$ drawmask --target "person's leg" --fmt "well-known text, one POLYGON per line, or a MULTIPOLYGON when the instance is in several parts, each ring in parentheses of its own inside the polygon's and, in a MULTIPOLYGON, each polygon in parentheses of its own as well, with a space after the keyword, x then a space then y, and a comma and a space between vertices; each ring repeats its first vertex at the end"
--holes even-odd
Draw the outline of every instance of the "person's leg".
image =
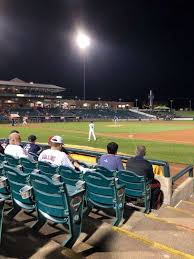
POLYGON ((95 141, 96 141, 96 137, 94 131, 92 133, 94 140, 95 141))
POLYGON ((88 142, 89 140, 90 142, 91 136, 91 131, 89 130, 88 142))
POLYGON ((154 179, 151 185, 151 207, 152 209, 156 209, 158 206, 158 199, 161 191, 160 190, 160 182, 158 180, 154 179))

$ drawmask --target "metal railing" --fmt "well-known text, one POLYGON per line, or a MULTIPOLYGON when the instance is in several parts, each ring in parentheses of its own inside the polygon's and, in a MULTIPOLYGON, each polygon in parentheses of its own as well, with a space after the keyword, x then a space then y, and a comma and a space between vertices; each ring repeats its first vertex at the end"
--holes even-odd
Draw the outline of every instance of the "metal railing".
MULTIPOLYGON (((101 152, 90 150, 85 150, 78 148, 72 148, 66 147, 65 149, 71 154, 75 154, 82 155, 90 157, 95 157, 96 161, 97 162, 101 155, 105 154, 105 152, 101 152)), ((151 164, 161 166, 163 169, 163 176, 166 177, 170 177, 170 171, 168 162, 167 162, 160 160, 148 159, 148 160, 151 164)), ((131 156, 123 155, 119 155, 122 161, 122 162, 126 163, 127 161, 131 156)), ((43 149, 43 150, 50 147, 46 144, 39 144, 43 149)), ((0 139, 0 141, 4 141, 6 139, 0 139)), ((26 142, 23 142, 21 143, 26 144, 26 142)))
POLYGON ((191 165, 187 166, 187 167, 183 169, 175 175, 173 176, 172 177, 172 184, 173 184, 179 179, 183 176, 187 174, 188 172, 189 177, 193 177, 193 167, 194 166, 191 165))

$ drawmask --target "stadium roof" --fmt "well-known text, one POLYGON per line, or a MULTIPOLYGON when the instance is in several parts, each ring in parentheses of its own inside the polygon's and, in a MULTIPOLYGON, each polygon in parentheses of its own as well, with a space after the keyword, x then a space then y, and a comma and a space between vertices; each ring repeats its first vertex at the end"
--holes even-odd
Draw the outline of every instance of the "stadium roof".
POLYGON ((0 88, 5 87, 9 88, 12 87, 16 87, 26 89, 42 90, 46 91, 57 92, 61 92, 66 90, 66 88, 60 87, 55 85, 45 84, 34 83, 32 82, 28 83, 21 80, 17 78, 15 78, 9 81, 4 81, 0 80, 0 88))

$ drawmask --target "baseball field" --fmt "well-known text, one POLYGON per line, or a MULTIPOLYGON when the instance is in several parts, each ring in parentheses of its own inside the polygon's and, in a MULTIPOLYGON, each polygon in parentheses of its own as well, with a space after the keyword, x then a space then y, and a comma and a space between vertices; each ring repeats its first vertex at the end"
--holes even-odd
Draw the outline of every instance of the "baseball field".
POLYGON ((145 145, 147 148, 147 158, 154 159, 164 160, 169 162, 189 164, 194 164, 194 121, 154 121, 122 122, 118 122, 117 125, 110 121, 108 122, 95 122, 95 131, 97 138, 96 142, 92 140, 88 143, 88 122, 82 122, 50 123, 28 124, 27 126, 17 125, 14 127, 2 124, 0 127, 0 138, 4 138, 8 136, 9 132, 13 129, 17 129, 21 134, 23 142, 26 140, 28 135, 35 134, 38 138, 38 142, 43 143, 47 143, 48 137, 54 135, 60 135, 64 138, 65 144, 72 145, 79 145, 79 146, 99 148, 105 151, 107 143, 111 141, 116 141, 119 145, 119 152, 134 155, 134 150, 136 145, 141 144, 145 145))

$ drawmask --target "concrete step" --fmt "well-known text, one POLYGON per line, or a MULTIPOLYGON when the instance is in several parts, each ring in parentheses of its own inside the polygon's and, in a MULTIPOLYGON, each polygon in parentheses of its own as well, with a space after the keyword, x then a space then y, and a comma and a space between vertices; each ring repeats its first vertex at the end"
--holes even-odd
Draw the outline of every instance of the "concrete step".
POLYGON ((130 220, 124 225, 121 227, 127 230, 130 229, 130 231, 137 233, 137 234, 142 236, 146 239, 152 240, 154 242, 159 242, 159 243, 167 246, 173 249, 179 250, 183 252, 194 256, 194 233, 186 230, 184 229, 178 229, 175 225, 166 223, 167 222, 159 222, 159 221, 148 218, 144 215, 144 217, 136 224, 131 224, 130 220))
POLYGON ((167 222, 175 224, 178 227, 183 227, 188 228, 188 230, 194 231, 194 216, 191 215, 193 214, 186 212, 188 213, 183 212, 183 211, 176 208, 170 207, 166 206, 168 207, 164 207, 157 211, 154 211, 147 216, 147 217, 154 218, 159 220, 163 220, 167 222))
POLYGON ((190 213, 194 215, 194 203, 190 201, 181 201, 177 204, 176 208, 184 210, 186 212, 190 213))
POLYGON ((193 196, 192 194, 188 200, 189 201, 194 202, 194 193, 193 196))
MULTIPOLYGON (((161 249, 154 248, 152 244, 143 242, 127 235, 114 231, 112 225, 106 223, 98 219, 87 217, 84 221, 83 231, 79 239, 74 246, 73 249, 67 249, 60 246, 59 243, 64 240, 64 231, 55 232, 49 231, 53 228, 46 224, 41 231, 37 232, 32 231, 28 226, 30 222, 25 218, 30 217, 24 214, 23 223, 15 220, 9 221, 6 216, 4 219, 4 227, 0 258, 19 258, 24 259, 29 258, 34 259, 49 258, 47 259, 58 258, 73 258, 77 259, 86 258, 103 258, 101 259, 114 258, 124 259, 131 258, 182 258, 182 257, 161 249), (48 236, 56 232, 56 236, 50 237, 48 236)), ((22 213, 16 217, 22 219, 22 213)), ((134 225, 136 221, 133 219, 134 225)))

